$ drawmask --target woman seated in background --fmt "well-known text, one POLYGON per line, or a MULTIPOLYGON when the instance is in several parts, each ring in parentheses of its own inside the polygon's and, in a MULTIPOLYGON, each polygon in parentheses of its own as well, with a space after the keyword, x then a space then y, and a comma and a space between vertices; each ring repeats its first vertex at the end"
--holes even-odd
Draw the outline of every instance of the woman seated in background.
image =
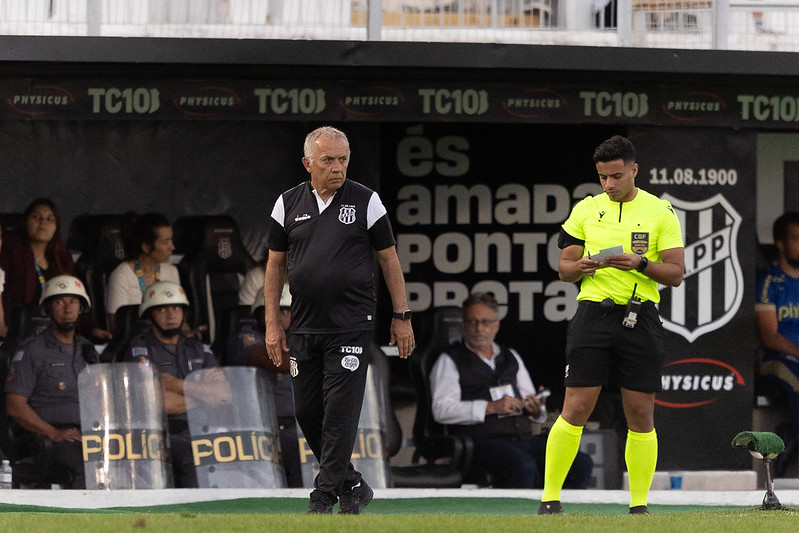
POLYGON ((38 303, 46 281, 55 276, 65 274, 72 274, 73 266, 72 256, 61 236, 61 218, 58 208, 50 199, 40 198, 30 203, 24 212, 25 230, 9 232, 0 253, 0 267, 5 273, 5 286, 2 298, 3 309, 6 320, 10 320, 11 312, 15 307, 33 303, 38 303))
POLYGON ((141 304, 144 289, 156 281, 180 282, 178 269, 168 262, 175 248, 173 244, 173 230, 168 220, 163 215, 156 213, 148 213, 137 218, 125 239, 127 260, 118 265, 109 277, 106 293, 106 308, 109 326, 113 332, 115 325, 115 313, 121 306, 141 304))

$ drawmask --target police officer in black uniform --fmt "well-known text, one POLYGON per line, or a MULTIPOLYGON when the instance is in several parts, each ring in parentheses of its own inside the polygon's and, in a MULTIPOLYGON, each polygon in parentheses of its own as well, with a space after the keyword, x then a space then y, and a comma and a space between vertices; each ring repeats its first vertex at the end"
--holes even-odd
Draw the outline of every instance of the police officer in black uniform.
POLYGON ((216 367, 218 363, 210 349, 199 341, 181 334, 185 313, 190 305, 184 290, 177 282, 158 281, 145 289, 138 316, 149 321, 151 328, 133 338, 124 356, 125 361, 149 362, 160 374, 164 390, 164 403, 168 416, 170 447, 175 486, 185 488, 198 487, 197 478, 191 448, 191 436, 188 428, 187 409, 193 407, 196 398, 202 397, 208 404, 214 400, 207 397, 214 392, 213 388, 203 390, 184 381, 187 375, 194 370, 216 367))
POLYGON ((99 357, 92 344, 75 333, 79 314, 90 307, 90 300, 81 281, 73 276, 61 275, 52 278, 45 284, 40 302, 50 319, 47 329, 21 342, 13 357, 6 383, 6 411, 25 432, 17 438, 12 446, 21 450, 26 447, 35 454, 34 461, 53 481, 66 483, 66 488, 85 489, 85 479, 80 428, 80 415, 78 385, 78 374, 89 364, 98 363, 99 357))
POLYGON ((297 420, 320 466, 309 504, 309 513, 328 514, 338 500, 341 514, 359 514, 372 498, 373 492, 350 462, 362 403, 374 327, 376 300, 374 261, 376 256, 390 294, 394 315, 390 330, 390 343, 397 345, 400 357, 407 357, 414 345, 404 281, 387 212, 377 193, 346 177, 350 151, 348 138, 339 130, 325 125, 306 135, 302 162, 311 179, 281 194, 272 211, 268 241, 269 255, 265 276, 266 344, 269 357, 277 367, 289 353, 297 420), (291 322, 287 336, 279 322, 279 303, 286 268, 292 297, 291 322))

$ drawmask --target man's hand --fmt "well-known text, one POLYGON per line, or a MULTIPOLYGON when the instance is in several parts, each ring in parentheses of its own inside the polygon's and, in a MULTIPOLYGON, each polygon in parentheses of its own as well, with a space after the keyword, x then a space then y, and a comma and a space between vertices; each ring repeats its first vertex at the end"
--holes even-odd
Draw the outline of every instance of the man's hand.
POLYGON ((161 373, 160 378, 163 386, 166 391, 174 392, 179 394, 183 394, 184 390, 184 381, 170 374, 165 373, 161 373))
POLYGON ((578 260, 577 263, 580 273, 585 276, 593 276, 597 269, 601 268, 604 266, 602 262, 594 260, 587 256, 585 256, 578 260))
POLYGON ((392 319, 390 330, 390 336, 389 345, 394 346, 395 344, 398 348, 400 358, 404 359, 407 358, 415 347, 415 341, 413 331, 410 320, 406 320, 392 319))
POLYGON ((53 431, 48 434, 47 437, 54 442, 79 442, 82 440, 80 431, 76 428, 58 429, 53 428, 53 431))
POLYGON ((522 401, 514 397, 507 395, 498 400, 488 402, 486 409, 486 415, 490 415, 494 414, 501 415, 521 415, 525 407, 522 401))
POLYGON ((545 401, 545 400, 540 399, 535 395, 528 395, 524 400, 524 409, 534 418, 538 417, 541 412, 541 408, 545 401))
POLYGON ((635 270, 640 264, 643 257, 633 253, 624 253, 607 257, 604 263, 607 266, 616 268, 620 270, 627 271, 635 270))
POLYGON ((269 358, 276 367, 281 367, 283 361, 283 357, 289 353, 289 349, 284 329, 275 320, 271 324, 267 323, 265 338, 265 342, 267 353, 269 358))
POLYGON ((187 402, 187 408, 192 408, 200 403, 204 403, 208 405, 223 405, 230 404, 232 400, 232 396, 230 384, 222 369, 218 368, 209 368, 204 370, 194 378, 184 382, 184 396, 187 402))

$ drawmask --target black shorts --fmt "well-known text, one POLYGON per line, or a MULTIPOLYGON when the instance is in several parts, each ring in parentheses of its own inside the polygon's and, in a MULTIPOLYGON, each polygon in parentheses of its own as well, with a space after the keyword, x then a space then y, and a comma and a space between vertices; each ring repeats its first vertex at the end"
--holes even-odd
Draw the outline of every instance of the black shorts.
POLYGON ((626 313, 626 306, 614 304, 610 309, 597 302, 581 301, 575 314, 568 327, 566 353, 566 372, 564 382, 567 387, 587 387, 607 385, 612 371, 620 387, 639 392, 658 392, 662 390, 661 369, 665 355, 664 332, 656 307, 652 302, 646 302, 642 305, 634 328, 627 328, 622 323, 626 313))

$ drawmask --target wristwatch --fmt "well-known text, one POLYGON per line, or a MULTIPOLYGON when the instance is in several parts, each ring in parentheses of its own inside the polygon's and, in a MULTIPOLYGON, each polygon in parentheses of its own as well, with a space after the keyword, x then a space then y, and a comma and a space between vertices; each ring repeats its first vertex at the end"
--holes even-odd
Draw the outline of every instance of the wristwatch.
POLYGON ((649 262, 647 258, 642 256, 639 265, 635 269, 639 272, 644 272, 644 271, 647 267, 649 262))
POLYGON ((392 315, 393 319, 404 320, 409 321, 407 320, 411 320, 412 314, 411 310, 406 310, 401 313, 393 312, 392 315))

